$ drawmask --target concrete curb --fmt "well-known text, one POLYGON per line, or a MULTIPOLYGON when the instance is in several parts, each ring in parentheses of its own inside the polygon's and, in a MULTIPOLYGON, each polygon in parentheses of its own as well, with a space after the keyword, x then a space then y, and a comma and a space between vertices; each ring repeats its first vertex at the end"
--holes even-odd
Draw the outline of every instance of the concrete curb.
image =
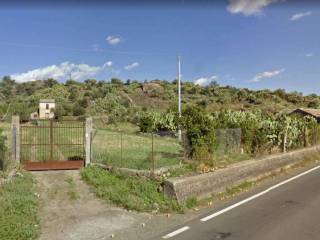
POLYGON ((171 170, 173 170, 181 167, 179 166, 181 165, 174 165, 166 167, 156 168, 154 174, 152 170, 138 170, 126 168, 121 168, 103 164, 99 163, 92 163, 92 165, 95 165, 100 167, 106 170, 111 171, 118 174, 126 176, 132 176, 145 177, 150 178, 156 176, 161 176, 171 170))
POLYGON ((175 199, 181 202, 187 200, 188 198, 195 197, 199 199, 212 196, 213 194, 225 191, 227 187, 235 186, 241 182, 258 178, 258 177, 279 169, 297 163, 307 158, 317 159, 320 155, 320 146, 313 146, 315 147, 306 148, 282 154, 277 154, 258 159, 249 160, 234 164, 226 168, 217 170, 213 172, 201 174, 193 176, 169 179, 164 182, 164 191, 166 195, 175 199))

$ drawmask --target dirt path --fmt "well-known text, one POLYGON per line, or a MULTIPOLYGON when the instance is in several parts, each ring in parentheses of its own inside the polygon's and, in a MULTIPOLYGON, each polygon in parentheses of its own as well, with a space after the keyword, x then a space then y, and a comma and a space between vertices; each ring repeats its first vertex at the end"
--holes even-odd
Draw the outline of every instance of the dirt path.
POLYGON ((85 240, 110 239, 111 234, 126 231, 130 228, 136 228, 149 217, 147 214, 138 214, 110 206, 96 198, 94 194, 90 192, 89 188, 81 179, 78 171, 43 171, 41 172, 33 172, 38 182, 40 191, 41 205, 40 217, 41 221, 41 232, 40 240, 85 240))

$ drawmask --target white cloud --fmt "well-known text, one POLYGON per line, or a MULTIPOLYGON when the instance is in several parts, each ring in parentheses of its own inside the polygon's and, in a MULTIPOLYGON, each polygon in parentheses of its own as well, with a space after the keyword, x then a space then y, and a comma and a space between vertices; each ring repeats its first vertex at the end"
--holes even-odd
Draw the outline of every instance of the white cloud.
POLYGON ((113 62, 112 61, 108 61, 102 66, 107 67, 112 67, 113 66, 113 62))
POLYGON ((101 66, 91 66, 87 64, 76 64, 68 62, 64 62, 59 65, 52 65, 28 71, 24 73, 18 73, 11 75, 11 78, 16 80, 18 82, 25 82, 29 81, 42 80, 46 79, 51 78, 58 80, 64 80, 70 78, 70 77, 75 80, 82 80, 86 78, 91 77, 95 75, 106 68, 112 66, 112 62, 110 61, 101 66))
POLYGON ((300 20, 300 19, 311 15, 313 13, 310 11, 306 12, 304 12, 292 15, 290 19, 291 21, 295 21, 300 20))
POLYGON ((106 40, 109 44, 114 46, 120 43, 122 40, 119 36, 111 36, 111 35, 107 37, 106 40))
POLYGON ((203 86, 207 86, 213 81, 215 81, 219 78, 216 76, 213 76, 209 77, 203 77, 196 80, 195 81, 194 83, 197 85, 203 86))
POLYGON ((123 68, 126 70, 130 70, 138 67, 141 65, 137 62, 135 62, 133 63, 128 65, 123 68))
POLYGON ((309 57, 313 57, 314 55, 314 53, 308 53, 304 56, 309 57))
POLYGON ((279 75, 285 71, 285 69, 283 68, 281 69, 280 69, 272 71, 268 71, 257 74, 254 78, 249 81, 250 82, 259 82, 263 80, 263 79, 272 78, 279 75))
POLYGON ((229 5, 227 6, 227 10, 233 14, 242 14, 246 16, 254 15, 258 15, 262 13, 262 9, 269 5, 273 3, 279 2, 281 0, 229 0, 229 5))

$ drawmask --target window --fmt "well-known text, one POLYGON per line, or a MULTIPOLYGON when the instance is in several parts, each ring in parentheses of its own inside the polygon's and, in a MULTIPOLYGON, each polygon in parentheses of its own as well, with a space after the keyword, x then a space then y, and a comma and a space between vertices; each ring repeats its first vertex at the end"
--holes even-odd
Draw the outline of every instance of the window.
POLYGON ((49 109, 49 104, 46 104, 46 109, 49 109))

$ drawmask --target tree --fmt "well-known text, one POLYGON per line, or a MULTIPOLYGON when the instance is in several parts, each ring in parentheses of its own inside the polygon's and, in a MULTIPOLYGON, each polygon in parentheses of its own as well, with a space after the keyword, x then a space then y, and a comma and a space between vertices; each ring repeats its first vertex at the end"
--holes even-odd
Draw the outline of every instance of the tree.
POLYGON ((112 78, 111 81, 112 84, 119 85, 123 85, 123 84, 122 80, 121 80, 117 78, 112 78))
POLYGON ((85 114, 85 108, 83 107, 78 103, 77 102, 74 106, 73 113, 74 116, 80 116, 85 114))
POLYGON ((61 104, 57 104, 54 112, 55 117, 57 120, 61 120, 63 117, 64 116, 66 115, 66 111, 65 110, 61 104))
POLYGON ((1 82, 0 83, 1 93, 0 98, 2 94, 5 98, 8 98, 13 92, 14 87, 15 85, 15 81, 9 76, 4 76, 1 82))
POLYGON ((49 87, 50 88, 59 83, 58 82, 58 81, 54 79, 50 78, 44 81, 44 83, 45 87, 49 87))

